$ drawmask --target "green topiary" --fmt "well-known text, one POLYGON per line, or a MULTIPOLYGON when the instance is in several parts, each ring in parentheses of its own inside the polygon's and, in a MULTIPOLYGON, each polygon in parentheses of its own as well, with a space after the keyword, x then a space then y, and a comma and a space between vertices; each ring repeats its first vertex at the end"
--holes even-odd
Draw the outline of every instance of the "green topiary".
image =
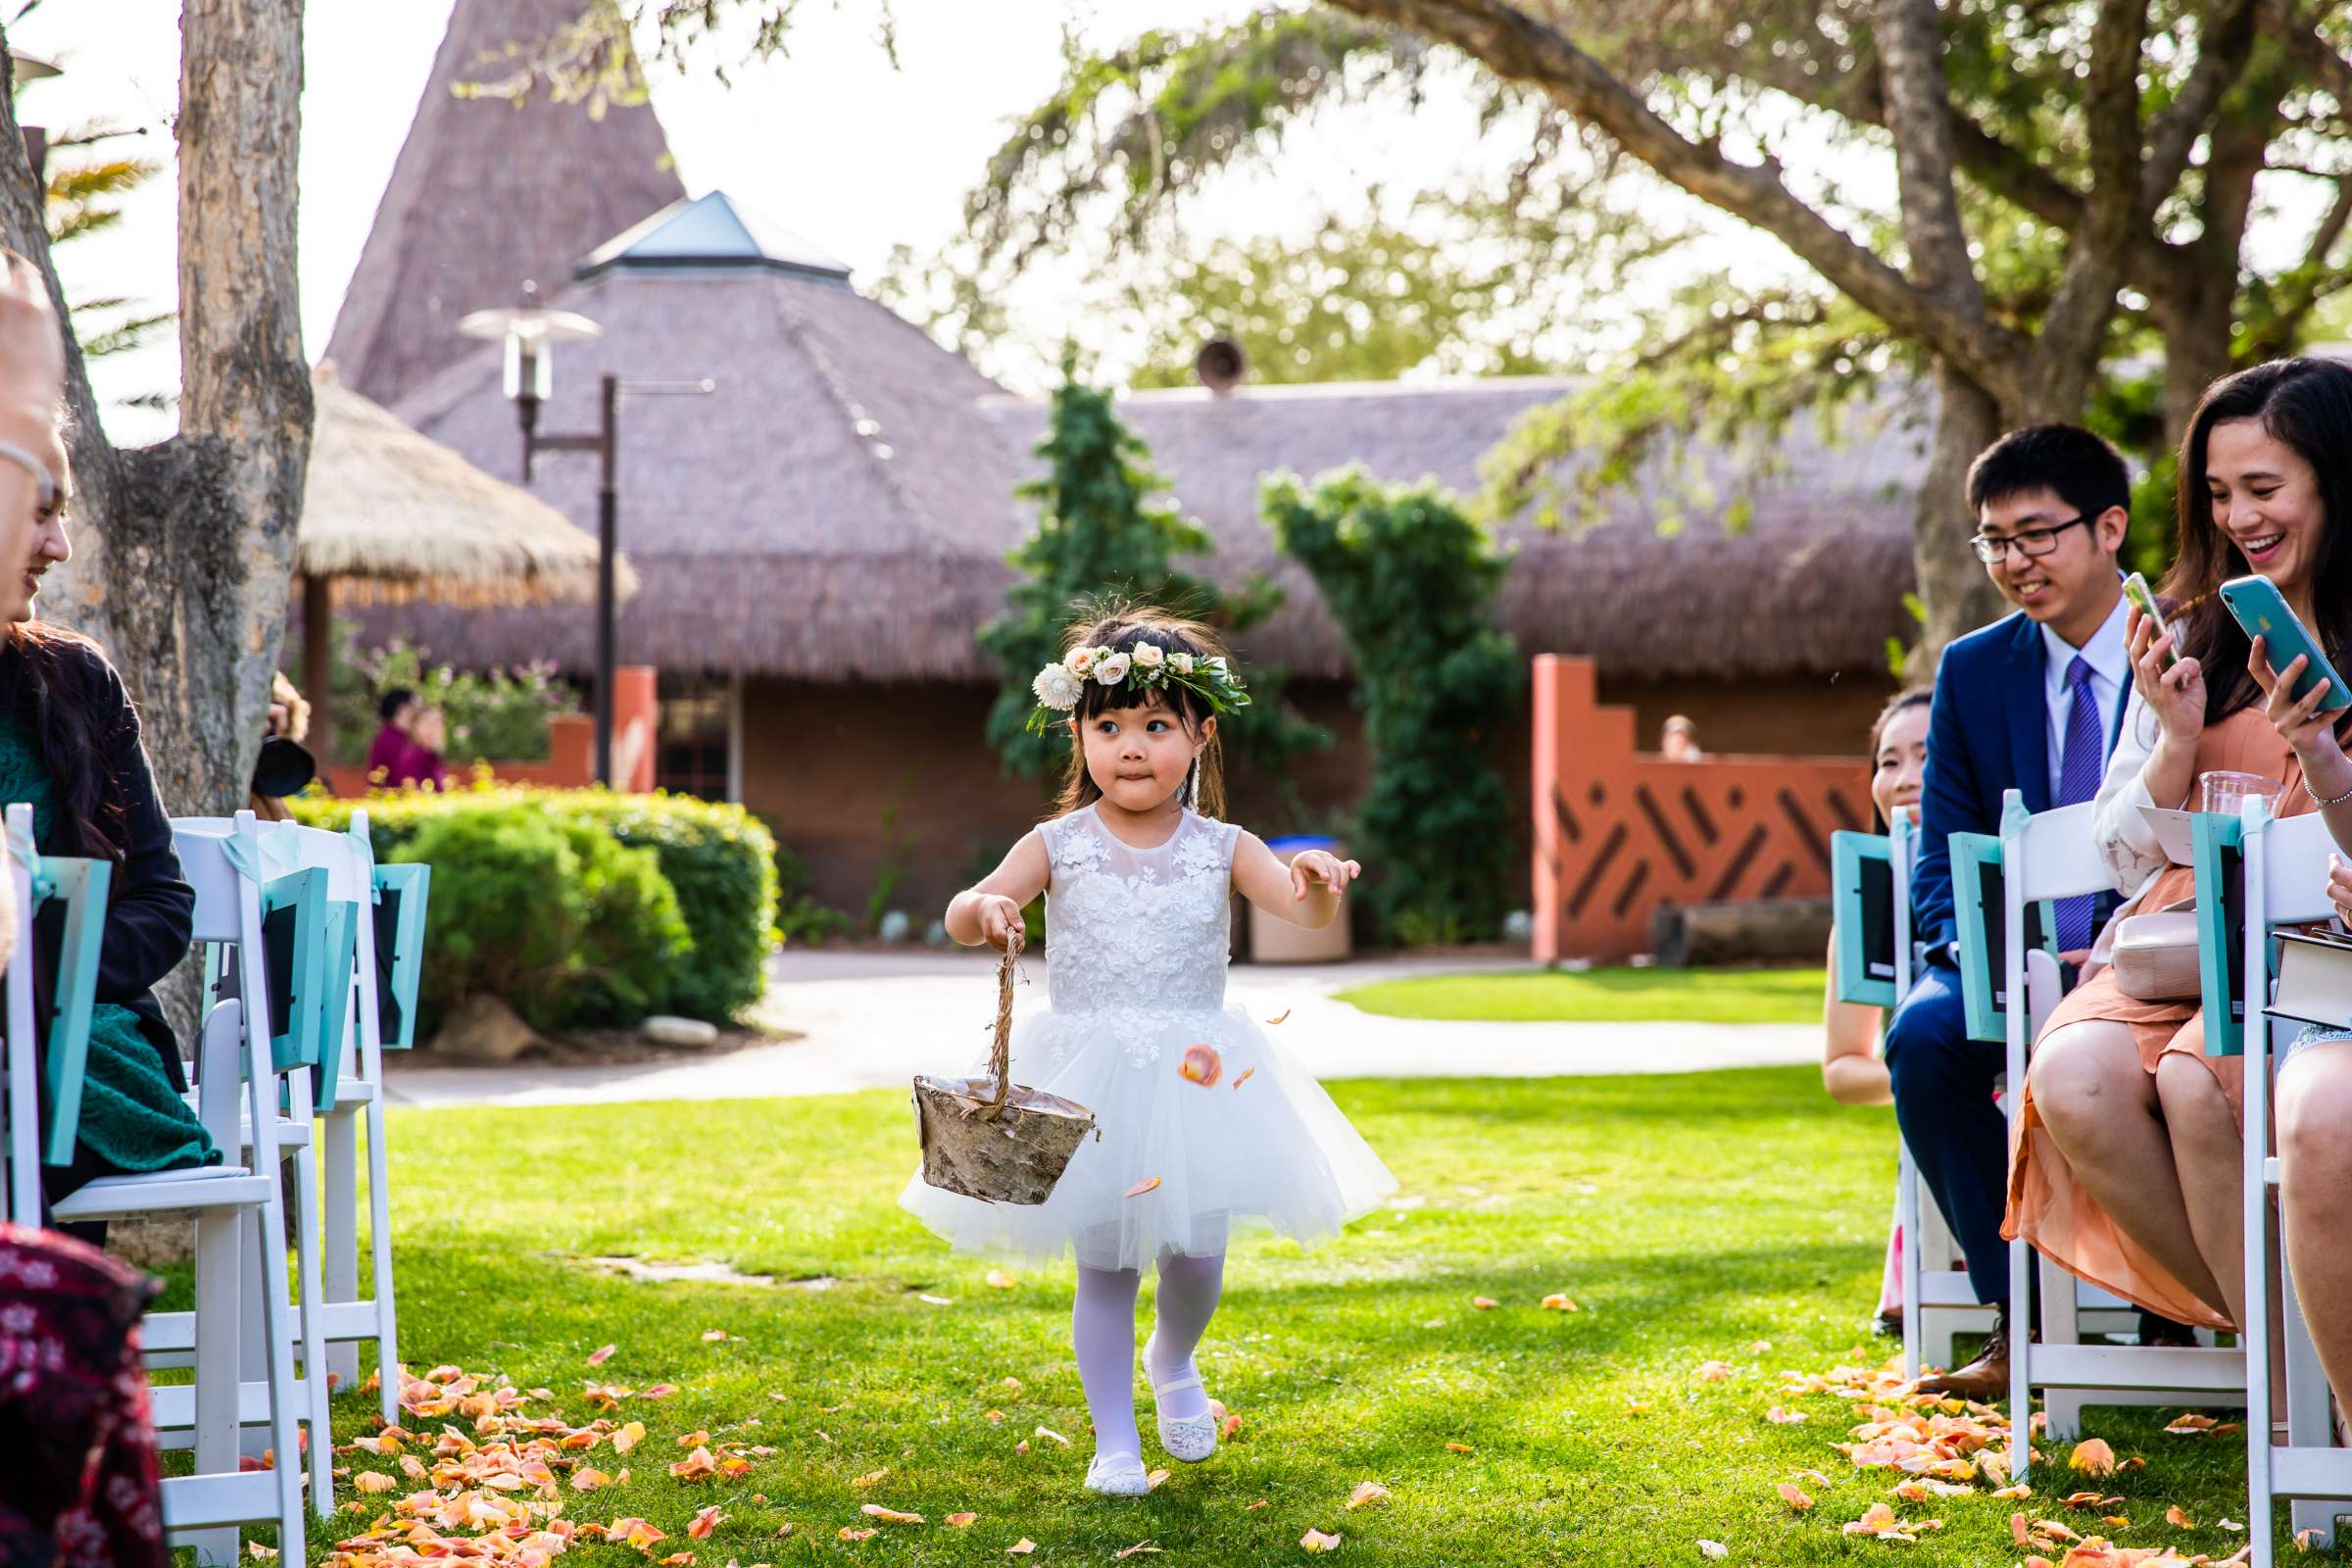
POLYGON ((1434 485, 1385 487, 1358 467, 1322 477, 1310 495, 1292 475, 1267 480, 1261 505, 1283 550, 1309 570, 1347 639, 1375 765, 1371 785, 1357 811, 1356 838, 1368 866, 1366 894, 1383 935, 1409 945, 1485 938, 1497 932, 1513 878, 1509 799, 1493 757, 1494 738, 1516 718, 1526 672, 1516 645, 1494 625, 1493 603, 1506 564, 1491 539, 1434 485))

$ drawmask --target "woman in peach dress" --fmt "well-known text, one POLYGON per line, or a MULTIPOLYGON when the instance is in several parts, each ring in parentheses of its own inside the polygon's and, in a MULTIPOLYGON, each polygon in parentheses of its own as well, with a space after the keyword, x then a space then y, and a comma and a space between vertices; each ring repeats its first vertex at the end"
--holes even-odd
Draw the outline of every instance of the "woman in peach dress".
MULTIPOLYGON (((2352 494, 2319 476, 2346 460, 2319 448, 2303 453, 2291 406, 2295 383, 2351 375, 2316 361, 2287 361, 2224 379, 2207 392, 2184 437, 2180 465, 2179 558, 2163 596, 2179 606, 2163 638, 2136 612, 2128 624, 2134 687, 2096 808, 2096 835, 2118 890, 2135 895, 2117 914, 2158 909, 2193 895, 2193 872, 2170 863, 2138 808, 2195 806, 2200 775, 2218 770, 2259 774, 2278 782, 2277 813, 2289 816, 2318 808, 2283 731, 2303 726, 2288 702, 2275 719, 2265 699, 2276 682, 2264 658, 2218 600, 2220 582, 2255 571, 2270 577, 2336 662, 2352 647, 2352 537, 2341 533, 2328 501, 2352 494)), ((2097 973, 2058 1004, 2036 1044, 2016 1128, 2005 1236, 2022 1236, 2066 1270, 2170 1318, 2222 1330, 2239 1321, 2243 1298, 2242 1145, 2243 1057, 2207 1055, 2198 1004, 2138 1002, 2122 994, 2111 970, 2097 973)))

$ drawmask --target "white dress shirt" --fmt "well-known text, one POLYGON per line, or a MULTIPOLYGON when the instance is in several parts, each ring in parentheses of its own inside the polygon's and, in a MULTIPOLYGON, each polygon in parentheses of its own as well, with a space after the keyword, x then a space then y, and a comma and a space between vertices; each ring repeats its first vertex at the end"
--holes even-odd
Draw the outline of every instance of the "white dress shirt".
POLYGON ((2067 674, 2078 655, 2089 662, 2089 691, 2096 703, 2103 746, 2111 751, 2117 738, 2115 731, 2117 706, 2131 675, 2125 629, 2129 604, 2119 596, 2111 613, 2081 649, 2072 646, 2045 622, 2039 628, 2045 651, 2045 691, 2048 798, 2054 808, 2059 803, 2066 732, 2074 701, 2067 674))

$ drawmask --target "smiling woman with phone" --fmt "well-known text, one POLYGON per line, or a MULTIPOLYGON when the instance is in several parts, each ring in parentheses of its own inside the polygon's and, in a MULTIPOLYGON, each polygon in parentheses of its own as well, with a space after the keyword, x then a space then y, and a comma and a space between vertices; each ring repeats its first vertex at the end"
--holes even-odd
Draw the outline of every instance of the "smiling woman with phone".
MULTIPOLYGON (((2323 760, 2333 740, 2287 732, 2270 693, 2281 683, 2222 596, 2223 583, 2260 573, 2332 661, 2352 647, 2352 365, 2302 358, 2269 364, 2216 382, 2197 407, 2179 459, 2179 561, 2163 586, 2170 629, 2135 612, 2129 628, 2134 687, 2097 810, 2095 834, 2118 890, 2135 895, 2117 916, 2163 909, 2194 895, 2193 871, 2171 864, 2140 808, 2197 808, 2201 778, 2214 773, 2244 775, 2233 787, 2270 785, 2280 816, 2319 808, 2315 788, 2352 793, 2352 762, 2323 760)), ((2197 999, 2127 994, 2117 969, 2104 969, 2059 1004, 2034 1050, 2013 1163, 2006 1234, 2024 1236, 2065 1268, 2167 1316, 2219 1329, 2235 1326, 2243 1299, 2241 1175, 2243 1057, 2206 1055, 2197 999)), ((2279 672, 2291 690, 2303 666, 2279 672)))

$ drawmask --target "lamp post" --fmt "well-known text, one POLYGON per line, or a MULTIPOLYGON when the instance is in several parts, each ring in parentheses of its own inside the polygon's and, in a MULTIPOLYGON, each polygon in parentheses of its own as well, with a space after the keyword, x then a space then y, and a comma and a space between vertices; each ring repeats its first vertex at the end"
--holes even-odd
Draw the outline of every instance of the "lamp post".
MULTIPOLYGON (((505 344, 504 391, 516 405, 522 442, 521 480, 528 487, 539 451, 594 452, 599 458, 598 525, 599 552, 595 697, 595 776, 606 787, 612 786, 612 696, 616 656, 617 464, 617 412, 623 383, 610 371, 600 376, 600 417, 597 431, 540 434, 537 428, 540 406, 552 397, 552 353, 556 343, 590 341, 602 336, 602 326, 583 316, 538 305, 536 283, 525 280, 523 306, 476 311, 460 319, 459 330, 464 335, 505 344)), ((714 385, 708 379, 693 383, 632 382, 624 390, 640 394, 708 394, 714 385)))

